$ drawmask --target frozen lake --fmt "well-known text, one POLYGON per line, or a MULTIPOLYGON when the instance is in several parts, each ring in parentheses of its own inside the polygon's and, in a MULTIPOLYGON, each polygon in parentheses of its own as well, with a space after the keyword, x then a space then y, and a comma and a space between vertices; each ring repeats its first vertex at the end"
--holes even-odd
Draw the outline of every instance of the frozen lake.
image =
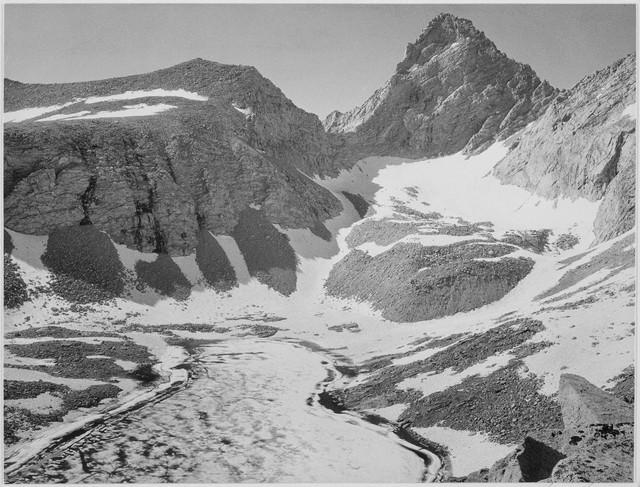
POLYGON ((196 378, 188 387, 161 401, 133 412, 119 422, 100 426, 92 434, 65 450, 56 452, 47 459, 24 469, 11 482, 309 482, 420 482, 426 467, 421 458, 411 451, 387 428, 373 425, 348 414, 336 414, 318 405, 317 395, 331 370, 325 356, 296 344, 256 339, 238 339, 203 346, 198 356, 196 378))

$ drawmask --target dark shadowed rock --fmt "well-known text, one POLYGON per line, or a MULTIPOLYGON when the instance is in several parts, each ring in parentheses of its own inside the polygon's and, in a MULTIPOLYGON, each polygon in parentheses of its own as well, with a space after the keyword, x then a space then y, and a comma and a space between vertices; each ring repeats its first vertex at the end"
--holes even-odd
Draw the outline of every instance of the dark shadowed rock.
POLYGON ((5 254, 11 254, 14 248, 13 242, 10 234, 5 230, 4 231, 4 239, 3 250, 5 254))
POLYGON ((244 258, 250 274, 264 284, 285 295, 290 295, 296 288, 296 280, 297 258, 286 234, 279 232, 262 211, 251 208, 247 208, 241 212, 239 221, 232 234, 244 258))
POLYGON ((237 277, 233 268, 226 254, 223 249, 214 237, 207 230, 201 230, 198 235, 198 244, 196 248, 196 262, 208 284, 218 291, 226 291, 237 285, 237 277))
POLYGON ((135 265, 135 270, 139 281, 150 287, 163 295, 175 298, 181 300, 188 298, 191 291, 191 285, 178 266, 168 254, 159 254, 154 262, 137 261, 135 265))

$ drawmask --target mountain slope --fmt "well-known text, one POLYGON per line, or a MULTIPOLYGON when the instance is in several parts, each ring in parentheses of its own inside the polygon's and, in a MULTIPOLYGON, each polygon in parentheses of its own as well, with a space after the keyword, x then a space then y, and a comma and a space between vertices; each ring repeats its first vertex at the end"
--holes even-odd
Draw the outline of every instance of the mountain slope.
POLYGON ((199 228, 228 236, 234 229, 242 211, 252 206, 261 210, 268 221, 290 228, 309 228, 326 237, 322 221, 338 214, 342 207, 335 197, 301 173, 318 174, 331 170, 330 147, 318 118, 299 109, 253 67, 223 65, 198 59, 149 74, 100 81, 54 85, 32 85, 8 81, 5 85, 5 225, 10 229, 29 234, 46 234, 58 227, 89 223, 108 233, 114 241, 141 251, 166 252, 173 255, 188 255, 195 250, 199 228))
POLYGON ((323 123, 329 132, 343 135, 342 157, 349 159, 371 155, 388 155, 412 157, 426 157, 453 153, 463 149, 473 151, 486 147, 495 140, 504 138, 523 127, 542 113, 557 91, 545 81, 541 81, 530 67, 510 59, 468 21, 449 14, 441 14, 430 22, 415 43, 408 45, 404 60, 399 63, 392 78, 362 105, 344 114, 333 112, 323 123))
POLYGON ((503 161, 496 167, 495 174, 505 183, 516 184, 547 198, 565 197, 570 198, 582 197, 594 201, 602 200, 595 224, 596 240, 601 242, 619 235, 631 229, 635 223, 635 169, 636 141, 635 54, 631 54, 582 80, 574 87, 558 96, 541 117, 525 129, 503 161))

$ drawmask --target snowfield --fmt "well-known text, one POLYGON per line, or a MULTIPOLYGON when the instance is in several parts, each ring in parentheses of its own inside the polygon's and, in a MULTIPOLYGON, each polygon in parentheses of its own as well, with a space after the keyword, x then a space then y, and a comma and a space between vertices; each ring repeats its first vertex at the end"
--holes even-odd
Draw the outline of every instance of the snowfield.
MULTIPOLYGON (((33 107, 4 113, 3 118, 4 123, 17 123, 35 119, 47 113, 58 111, 69 106, 78 104, 89 105, 98 103, 149 98, 175 97, 195 101, 207 101, 208 97, 182 89, 174 90, 168 90, 160 89, 129 91, 119 94, 104 96, 93 96, 85 98, 76 98, 72 101, 62 104, 45 107, 33 107)), ((87 119, 151 116, 176 107, 171 105, 161 103, 152 105, 142 103, 134 105, 125 106, 124 110, 92 112, 88 110, 83 110, 68 114, 58 114, 36 120, 42 122, 87 119)))
MULTIPOLYGON (((441 338, 460 333, 480 333, 498 325, 500 316, 529 317, 542 321, 545 329, 533 336, 530 342, 548 341, 553 344, 524 358, 525 368, 543 381, 542 394, 555 394, 561 372, 578 373, 601 388, 634 361, 635 323, 635 269, 605 257, 622 241, 635 250, 634 231, 593 247, 593 223, 599 203, 585 200, 546 200, 515 186, 501 185, 491 171, 507 152, 506 146, 498 142, 480 154, 469 157, 460 154, 423 161, 379 157, 367 158, 333 179, 315 179, 343 202, 343 214, 325 223, 334 238, 328 243, 305 229, 278 229, 287 234, 299 260, 297 290, 287 298, 253 278, 233 237, 214 234, 236 272, 240 286, 220 295, 205 286, 192 257, 174 259, 195 287, 186 303, 158 297, 150 290, 107 306, 95 306, 79 320, 87 330, 120 320, 141 325, 196 323, 227 327, 237 333, 239 324, 264 322, 275 316, 280 320, 266 323, 279 329, 273 340, 312 342, 349 365, 389 354, 407 354, 392 361, 394 365, 409 364, 425 359, 446 347, 423 350, 412 342, 428 337, 441 338), (466 313, 415 323, 395 323, 382 319, 369 303, 326 296, 323 285, 332 267, 350 251, 346 238, 353 227, 367 220, 398 219, 398 205, 423 213, 441 213, 427 234, 419 231, 399 240, 437 247, 475 238, 491 244, 506 232, 548 229, 553 231, 548 250, 538 254, 521 248, 515 254, 535 260, 533 270, 502 299, 466 313), (455 236, 432 233, 461 219, 469 223, 490 222, 493 226, 470 235, 455 236), (541 299, 542 294, 560 284, 568 272, 603 261, 595 271, 576 277, 577 281, 541 299), (372 205, 366 219, 362 220, 342 191, 358 194, 372 205), (579 238, 578 246, 563 251, 554 245, 556 237, 567 232, 579 238), (358 324, 358 332, 330 330, 331 326, 353 323, 358 324)), ((499 445, 485 434, 436 426, 416 429, 423 437, 449 447, 453 475, 464 475, 490 465, 513 450, 514 444, 499 445)), ((379 435, 362 432, 343 438, 350 452, 364 447, 372 455, 359 466, 372 473, 371 481, 415 480, 416 463, 399 454, 386 455, 374 444, 379 435)), ((508 351, 481 361, 460 372, 425 373, 397 384, 398 389, 414 388, 426 395, 449 388, 472 376, 483 377, 504 366, 513 356, 508 351)), ((74 315, 51 316, 41 311, 47 307, 69 307, 61 298, 42 294, 16 310, 5 310, 5 332, 25 328, 25 317, 30 316, 28 327, 51 325, 77 326, 74 315)), ((296 391, 314 390, 304 370, 314 353, 260 342, 255 351, 267 345, 270 358, 260 366, 281 368, 292 382, 282 385, 283 394, 294 385, 296 391), (301 374, 289 374, 292 366, 301 374)), ((27 282, 47 282, 49 274, 39 259, 46 247, 46 237, 23 235, 10 231, 15 248, 12 254, 27 282)), ((140 333, 135 339, 153 347, 167 371, 185 357, 167 346, 162 337, 140 333)), ((132 271, 137 260, 153 261, 155 257, 117 245, 117 249, 124 266, 132 271)), ((295 480, 308 473, 316 481, 345 481, 344 471, 336 470, 333 476, 317 471, 293 472, 295 480)), ((404 403, 371 411, 395 422, 406 407, 404 403)), ((352 378, 339 376, 331 387, 343 387, 367 381, 368 373, 352 378)), ((374 256, 398 244, 382 246, 369 242, 358 247, 374 256)), ((21 121, 47 113, 44 107, 32 115, 5 114, 5 121, 21 121)), ((331 435, 347 434, 342 420, 330 424, 331 435)), ((326 419, 312 417, 310 424, 320 432, 329 424, 326 419)), ((126 110, 148 110, 154 107, 140 104, 126 110)), ((107 100, 92 98, 85 100, 88 104, 107 100)), ((22 453, 20 459, 28 457, 32 449, 22 453)), ((294 419, 299 412, 286 410, 294 419)), ((623 115, 632 116, 631 106, 623 115)), ((313 444, 314 437, 304 439, 313 444)))

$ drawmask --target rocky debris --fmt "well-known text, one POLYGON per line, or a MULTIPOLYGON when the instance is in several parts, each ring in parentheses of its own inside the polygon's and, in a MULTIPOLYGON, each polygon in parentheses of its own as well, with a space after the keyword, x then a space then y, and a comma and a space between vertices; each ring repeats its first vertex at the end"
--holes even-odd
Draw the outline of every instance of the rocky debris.
POLYGON ((372 242, 377 245, 384 246, 389 245, 400 240, 406 236, 418 233, 419 224, 412 222, 400 222, 389 219, 383 219, 379 220, 365 220, 357 225, 353 226, 346 238, 346 242, 350 248, 355 248, 367 242, 372 242))
POLYGON ((22 277, 18 266, 10 255, 5 253, 4 258, 3 276, 4 276, 3 286, 4 294, 4 306, 9 309, 17 308, 30 299, 27 290, 27 285, 22 277))
POLYGON ((339 155, 342 159, 355 161, 371 155, 391 155, 403 157, 428 157, 454 153, 464 149, 468 152, 482 149, 497 139, 504 139, 537 118, 544 110, 557 92, 545 81, 541 81, 530 67, 510 59, 468 21, 449 14, 442 14, 433 19, 415 42, 407 46, 405 58, 398 64, 395 74, 361 106, 342 114, 334 112, 325 120, 324 125, 329 132, 342 135, 343 140, 339 155))
POLYGON ((543 381, 532 374, 523 375, 519 370, 522 364, 519 360, 513 360, 509 365, 483 377, 475 375, 464 379, 458 384, 410 403, 400 417, 398 421, 409 421, 412 426, 421 427, 442 426, 460 430, 485 432, 494 440, 503 443, 511 443, 519 441, 530 431, 534 431, 546 427, 561 427, 560 407, 554 398, 538 393, 543 381))
POLYGON ((573 199, 579 197, 602 201, 594 226, 596 241, 600 242, 624 233, 633 227, 635 218, 635 112, 625 112, 635 101, 635 53, 585 78, 572 88, 559 94, 543 115, 524 130, 507 155, 495 168, 494 174, 505 183, 515 184, 548 198, 568 197, 573 199))
MULTIPOLYGON (((418 348, 406 353, 380 357, 370 360, 358 367, 357 373, 370 372, 372 376, 356 386, 334 392, 348 408, 361 410, 387 406, 398 403, 409 403, 409 409, 419 415, 423 402, 434 395, 423 398, 423 394, 414 390, 399 390, 396 386, 405 379, 431 373, 436 374, 445 372, 449 369, 454 373, 458 373, 495 355, 513 350, 514 357, 509 366, 514 375, 520 359, 537 351, 538 347, 522 347, 529 345, 528 340, 545 328, 540 321, 528 319, 516 319, 481 333, 471 335, 457 334, 453 337, 431 340, 421 344, 418 348), (393 365, 391 359, 406 357, 428 348, 443 348, 427 358, 400 365, 393 365)), ((483 387, 483 378, 475 378, 469 382, 464 382, 445 391, 436 405, 429 403, 429 413, 438 414, 437 410, 446 404, 451 395, 455 395, 457 390, 468 385, 479 390, 483 387)), ((532 395, 533 382, 527 381, 521 388, 511 392, 510 398, 520 390, 528 390, 532 395)), ((506 381, 502 376, 496 378, 493 374, 487 380, 489 385, 495 380, 500 385, 506 381)), ((466 402, 454 403, 446 407, 456 405, 466 407, 466 402)), ((523 407, 529 407, 528 401, 523 407)), ((493 388, 497 391, 502 386, 493 388)), ((489 415, 489 410, 482 414, 489 415)), ((473 412, 479 414, 480 409, 473 412)), ((532 400, 540 399, 536 396, 532 400)))
POLYGON ((560 380, 558 399, 561 405, 563 428, 552 425, 544 425, 540 428, 529 431, 523 442, 516 450, 487 469, 472 473, 464 480, 468 482, 526 482, 530 481, 573 482, 631 482, 633 478, 633 408, 610 394, 604 392, 579 375, 563 374, 560 380))
POLYGON ((615 385, 606 391, 610 393, 616 397, 630 404, 634 404, 635 388, 635 379, 634 366, 630 365, 622 371, 622 373, 613 379, 615 385))
POLYGON ((549 237, 553 231, 546 229, 542 230, 512 231, 506 233, 500 240, 503 242, 518 246, 524 249, 538 253, 542 253, 549 248, 549 237))
MULTIPOLYGON (((572 287, 600 270, 609 269, 609 274, 603 280, 610 278, 624 270, 635 266, 635 260, 634 235, 629 235, 602 252, 594 256, 588 261, 566 272, 555 285, 535 298, 541 300, 555 295, 559 295, 562 291, 572 287)), ((568 297, 570 295, 561 295, 547 301, 547 303, 568 297)), ((567 265, 573 262, 572 260, 562 261, 567 265)))
POLYGON ((106 384, 94 385, 82 390, 72 390, 69 386, 42 381, 24 381, 4 380, 4 400, 35 398, 42 394, 48 393, 61 400, 60 406, 49 413, 39 413, 23 408, 5 405, 4 412, 4 437, 5 445, 10 445, 20 440, 20 434, 52 422, 62 422, 64 417, 69 411, 80 408, 96 407, 102 400, 115 397, 121 392, 120 388, 112 384, 106 384))
POLYGON ((412 243, 400 243, 379 255, 371 256, 363 251, 353 250, 333 267, 325 284, 328 294, 338 297, 370 302, 374 308, 381 310, 384 317, 393 321, 410 322, 431 319, 471 310, 501 298, 529 273, 534 264, 533 260, 521 257, 486 260, 481 259, 502 257, 513 251, 514 247, 507 245, 491 245, 464 242, 447 246, 427 247, 412 243))
POLYGON ((396 200, 394 204, 393 208, 400 218, 404 218, 405 219, 426 221, 439 219, 443 217, 443 215, 437 212, 431 212, 427 213, 416 210, 408 206, 401 202, 396 200))
POLYGON ((370 205, 361 195, 352 193, 345 191, 340 192, 345 196, 354 207, 360 218, 364 218, 369 210, 370 205))
POLYGON ((555 483, 578 482, 598 483, 607 482, 632 482, 634 466, 634 429, 633 424, 623 424, 621 425, 593 425, 578 431, 578 435, 572 436, 570 442, 565 448, 566 458, 560 460, 553 470, 550 480, 555 483))
POLYGON ((361 330, 358 324, 354 322, 350 323, 346 323, 337 325, 329 326, 328 329, 332 331, 339 332, 347 331, 352 333, 356 333, 361 331, 361 330))
POLYGON ((39 338, 43 337, 58 338, 97 337, 116 337, 123 336, 113 332, 101 331, 88 331, 71 329, 60 326, 45 326, 10 332, 5 334, 5 337, 9 339, 14 338, 39 338))
POLYGON ((190 296, 191 290, 191 284, 182 272, 178 266, 168 254, 159 254, 154 262, 148 262, 140 260, 135 263, 135 270, 139 282, 150 287, 162 295, 171 297, 177 300, 185 300, 190 296))
POLYGON ((257 324, 252 324, 248 325, 243 325, 238 328, 244 330, 242 336, 256 336, 260 338, 267 338, 272 336, 276 334, 280 329, 276 327, 267 325, 257 324))
POLYGON ((97 290, 96 301, 111 297, 120 296, 124 290, 124 268, 120 260, 116 249, 108 236, 91 225, 79 225, 77 226, 58 228, 49 235, 46 250, 42 257, 42 261, 54 274, 54 279, 50 286, 62 296, 72 301, 83 302, 90 302, 93 298, 91 290, 97 290))
POLYGON ((128 377, 128 372, 114 362, 114 360, 123 360, 141 363, 148 363, 152 360, 147 348, 129 341, 103 341, 99 343, 87 343, 70 340, 54 340, 52 341, 42 341, 25 344, 11 344, 5 345, 6 349, 17 356, 40 359, 54 359, 56 363, 51 366, 38 366, 34 365, 21 367, 42 371, 55 376, 78 378, 87 378, 107 380, 113 377, 128 377), (105 356, 109 358, 87 358, 94 355, 105 356))
POLYGON ((564 233, 559 235, 555 242, 556 247, 562 250, 569 250, 575 247, 579 242, 579 238, 572 234, 568 233, 564 233))
POLYGON ((225 65, 197 59, 174 67, 146 74, 100 81, 54 85, 40 85, 9 82, 5 83, 5 109, 11 111, 40 104, 46 106, 80 97, 117 94, 130 90, 165 89, 184 89, 208 97, 207 101, 180 101, 175 109, 152 116, 71 121, 10 123, 5 125, 5 223, 8 228, 24 233, 44 235, 60 227, 89 223, 106 232, 115 242, 143 252, 165 252, 171 255, 190 255, 196 246, 198 230, 203 229, 219 234, 229 234, 238 222, 240 212, 249 205, 262 205, 270 221, 289 228, 319 228, 324 220, 338 215, 342 208, 336 197, 304 175, 335 173, 332 146, 317 117, 299 109, 276 87, 251 67, 225 65), (252 108, 253 116, 247 119, 233 105, 252 108))
POLYGON ((238 285, 236 274, 226 254, 215 238, 207 231, 201 230, 198 235, 198 244, 196 248, 196 262, 205 279, 208 284, 218 291, 227 291, 238 285))
POLYGON ((297 258, 287 236, 280 232, 276 228, 268 219, 263 211, 247 208, 241 212, 239 221, 232 234, 245 260, 248 269, 251 276, 256 277, 259 281, 284 295, 290 295, 296 288, 296 280, 297 258))
POLYGON ((561 405, 565 430, 576 430, 594 424, 604 424, 633 423, 634 419, 633 407, 627 403, 603 391, 580 376, 572 374, 561 374, 559 390, 559 401, 561 405))

